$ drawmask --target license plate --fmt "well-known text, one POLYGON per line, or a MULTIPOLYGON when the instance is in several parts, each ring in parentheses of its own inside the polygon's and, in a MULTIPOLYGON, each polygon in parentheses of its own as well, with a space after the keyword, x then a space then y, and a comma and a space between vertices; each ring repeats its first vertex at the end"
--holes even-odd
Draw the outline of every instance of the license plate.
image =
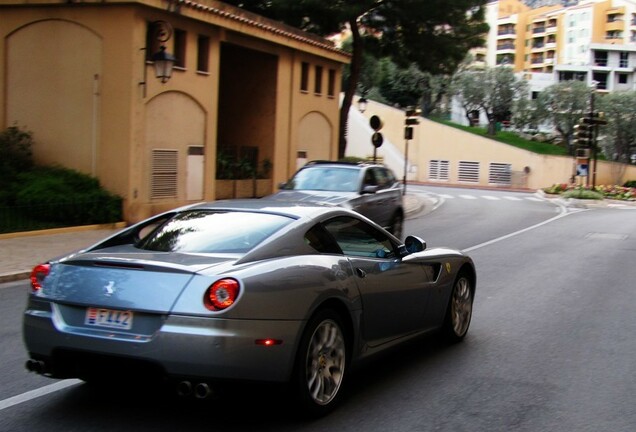
POLYGON ((89 307, 86 312, 85 323, 87 325, 102 327, 130 330, 132 328, 133 316, 133 312, 129 311, 115 310, 89 307))

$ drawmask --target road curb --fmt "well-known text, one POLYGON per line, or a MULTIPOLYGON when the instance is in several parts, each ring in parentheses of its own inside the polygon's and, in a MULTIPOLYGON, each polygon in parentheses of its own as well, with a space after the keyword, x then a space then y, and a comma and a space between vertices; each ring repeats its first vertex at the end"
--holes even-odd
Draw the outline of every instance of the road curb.
MULTIPOLYGON (((40 230, 0 234, 0 240, 13 240, 23 238, 42 236, 74 233, 78 233, 96 230, 118 230, 126 227, 128 225, 124 222, 116 222, 118 223, 99 224, 68 227, 40 230)), ((24 280, 30 278, 31 268, 24 268, 8 272, 0 273, 0 283, 4 283, 24 280)), ((50 258, 56 255, 53 253, 50 258)))
POLYGON ((127 226, 126 222, 117 222, 115 223, 99 224, 57 228, 9 233, 0 234, 0 240, 7 239, 11 239, 23 237, 47 235, 69 233, 103 229, 121 229, 127 226))

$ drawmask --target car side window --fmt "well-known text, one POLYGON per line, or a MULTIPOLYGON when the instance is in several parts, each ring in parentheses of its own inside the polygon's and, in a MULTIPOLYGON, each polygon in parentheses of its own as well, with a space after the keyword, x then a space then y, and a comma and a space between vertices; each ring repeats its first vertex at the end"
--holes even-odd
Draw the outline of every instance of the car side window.
POLYGON ((377 182, 373 172, 371 169, 367 169, 365 173, 363 186, 376 186, 377 182))
POLYGON ((305 243, 320 253, 331 254, 337 254, 342 255, 342 251, 331 235, 327 232, 323 226, 319 224, 307 231, 304 237, 305 243))
POLYGON ((355 218, 346 216, 341 216, 329 220, 324 223, 325 230, 331 234, 342 251, 347 255, 371 258, 394 258, 396 255, 394 246, 387 236, 383 233, 367 223, 355 218))
POLYGON ((389 187, 390 185, 389 181, 386 174, 386 170, 381 168, 374 168, 374 174, 378 185, 380 189, 384 189, 389 187))
POLYGON ((393 185, 397 180, 393 172, 389 169, 385 169, 384 171, 387 179, 388 185, 389 187, 393 185))

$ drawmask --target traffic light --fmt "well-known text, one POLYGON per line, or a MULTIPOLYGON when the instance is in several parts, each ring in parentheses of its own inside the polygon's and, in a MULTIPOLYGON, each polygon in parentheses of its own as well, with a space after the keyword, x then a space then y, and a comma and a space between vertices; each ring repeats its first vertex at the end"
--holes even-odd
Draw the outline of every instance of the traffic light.
POLYGON ((421 113, 421 109, 410 106, 406 108, 405 115, 406 115, 405 122, 405 134, 404 136, 407 141, 413 139, 413 126, 418 125, 419 123, 419 117, 421 113))
POLYGON ((405 113, 407 118, 412 117, 419 117, 421 114, 421 110, 422 109, 411 106, 409 106, 408 108, 407 106, 405 113))
POLYGON ((574 134, 577 146, 582 147, 589 147, 592 142, 593 138, 593 124, 586 123, 584 118, 580 118, 580 123, 574 126, 574 134))
POLYGON ((580 123, 588 125, 607 125, 607 120, 605 119, 604 112, 594 112, 596 113, 586 115, 586 116, 580 119, 580 123))

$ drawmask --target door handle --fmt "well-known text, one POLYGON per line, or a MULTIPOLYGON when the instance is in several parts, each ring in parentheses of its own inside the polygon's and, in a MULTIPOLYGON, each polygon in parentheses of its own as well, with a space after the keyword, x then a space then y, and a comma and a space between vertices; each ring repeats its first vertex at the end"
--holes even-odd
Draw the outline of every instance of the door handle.
POLYGON ((356 274, 361 278, 365 278, 366 276, 366 272, 363 270, 359 268, 356 268, 356 274))

